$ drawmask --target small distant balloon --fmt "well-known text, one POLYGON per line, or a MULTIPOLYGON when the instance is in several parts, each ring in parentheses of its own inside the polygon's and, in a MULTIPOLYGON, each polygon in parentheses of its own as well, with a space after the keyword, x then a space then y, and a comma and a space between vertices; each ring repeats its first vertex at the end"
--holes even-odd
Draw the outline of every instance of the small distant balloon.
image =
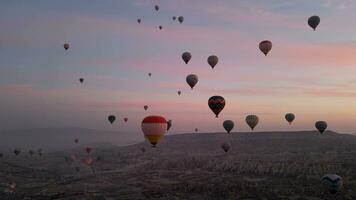
POLYGON ((312 16, 308 19, 308 23, 311 28, 315 31, 320 22, 320 17, 318 16, 312 16))
POLYGON ((259 118, 255 115, 248 115, 245 120, 247 124, 248 124, 252 131, 255 127, 256 127, 259 121, 259 118))
POLYGON ((183 23, 184 19, 184 17, 183 16, 179 16, 178 19, 179 23, 183 23))
POLYGON ((147 110, 148 108, 148 106, 146 104, 144 107, 144 110, 147 110))
POLYGON ((128 120, 127 116, 126 118, 125 116, 124 121, 127 122, 128 120))
POLYGON ((79 78, 79 82, 82 83, 84 82, 84 78, 79 78))
POLYGON ((191 88, 192 90, 194 87, 198 82, 198 76, 194 74, 191 74, 186 77, 186 81, 191 88))
POLYGON ((159 10, 159 6, 157 5, 155 5, 154 8, 157 12, 159 10))
POLYGON ((172 124, 172 120, 168 120, 167 123, 167 131, 171 128, 172 124))
POLYGON ((149 77, 151 77, 153 75, 150 73, 148 73, 149 77))
POLYGON ((17 156, 21 153, 21 149, 19 148, 15 148, 14 150, 14 154, 17 156))
POLYGON ((86 147, 85 150, 88 154, 92 152, 92 148, 90 147, 86 147))
POLYGON ((192 56, 191 53, 187 52, 185 52, 182 54, 182 58, 185 63, 186 63, 187 65, 190 60, 192 56))
POLYGON ((65 43, 63 46, 65 50, 68 50, 70 46, 68 43, 65 43))
POLYGON ((343 182, 342 177, 336 174, 326 174, 321 178, 321 182, 324 187, 332 194, 336 194, 339 190, 340 191, 343 185, 343 182))
POLYGON ((287 113, 285 116, 285 118, 289 124, 292 124, 293 120, 294 122, 295 116, 293 113, 287 113))
POLYGON ((161 31, 163 27, 160 25, 159 28, 161 31))
POLYGON ((317 121, 315 124, 316 129, 317 129, 322 135, 327 128, 327 123, 324 121, 317 121))
POLYGON ((112 125, 116 119, 116 117, 117 116, 112 115, 108 116, 108 120, 112 125))
POLYGON ((209 65, 210 65, 213 70, 214 68, 218 62, 218 57, 214 55, 212 55, 208 57, 207 61, 209 65))
POLYGON ((195 132, 198 132, 198 128, 195 128, 195 132))
POLYGON ((151 115, 153 116, 148 116, 143 119, 141 126, 143 132, 145 137, 152 145, 152 147, 156 147, 156 146, 161 139, 165 134, 167 131, 167 126, 168 128, 167 122, 165 118, 161 116, 157 116, 151 115))
POLYGON ((175 21, 176 20, 176 16, 174 16, 171 18, 175 21))
POLYGON ((231 120, 226 120, 223 122, 223 126, 224 128, 227 132, 228 133, 232 132, 231 131, 234 127, 234 122, 231 120))
POLYGON ((76 138, 74 141, 76 144, 79 142, 79 139, 76 138))
POLYGON ((216 117, 217 119, 219 114, 222 111, 225 106, 225 99, 221 96, 213 96, 209 98, 208 103, 209 108, 212 110, 216 117))
POLYGON ((266 57, 267 55, 272 48, 272 42, 267 40, 265 40, 261 42, 260 41, 259 48, 265 55, 266 57))
POLYGON ((225 142, 221 144, 221 147, 226 154, 228 152, 230 148, 230 144, 226 142, 225 142))
POLYGON ((145 153, 146 149, 143 147, 140 148, 142 153, 145 153))
POLYGON ((179 94, 177 95, 181 95, 181 91, 176 92, 179 94))

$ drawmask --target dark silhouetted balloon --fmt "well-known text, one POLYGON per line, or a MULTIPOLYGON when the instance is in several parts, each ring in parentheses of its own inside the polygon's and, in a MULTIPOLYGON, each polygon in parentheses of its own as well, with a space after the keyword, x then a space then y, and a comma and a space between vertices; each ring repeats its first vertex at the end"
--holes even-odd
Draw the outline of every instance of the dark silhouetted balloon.
POLYGON ((327 123, 324 121, 317 121, 315 124, 316 129, 317 129, 322 135, 327 128, 327 123))
POLYGON ((172 124, 172 120, 168 120, 167 123, 167 131, 171 128, 172 124))
POLYGON ((68 50, 70 46, 68 43, 65 43, 63 46, 65 50, 68 50))
POLYGON ((213 68, 215 67, 218 62, 218 57, 214 55, 212 55, 208 57, 207 61, 209 65, 213 68))
POLYGON ((311 28, 315 31, 320 22, 320 17, 318 16, 312 16, 308 19, 308 23, 311 28))
POLYGON ((230 148, 230 144, 226 142, 225 142, 221 144, 221 147, 226 154, 228 152, 230 148))
POLYGON ((76 138, 74 141, 76 143, 80 142, 78 141, 80 140, 76 138))
POLYGON ((125 117, 124 120, 126 123, 128 120, 128 118, 125 117))
POLYGON ((183 16, 179 16, 178 19, 179 23, 183 23, 184 19, 184 17, 183 16))
POLYGON ((160 25, 159 28, 161 31, 163 27, 160 25))
POLYGON ((270 41, 266 40, 261 42, 260 41, 259 48, 265 55, 266 57, 267 55, 272 48, 272 42, 270 41))
POLYGON ((84 78, 79 78, 79 82, 82 83, 84 82, 84 78))
POLYGON ((192 90, 194 87, 198 82, 198 76, 194 74, 191 74, 186 77, 186 81, 191 88, 192 90))
POLYGON ((109 115, 111 116, 108 116, 108 120, 112 125, 116 119, 117 118, 113 115, 109 115))
POLYGON ((213 96, 209 98, 208 103, 209 107, 213 112, 215 115, 217 119, 219 114, 222 111, 225 106, 225 99, 223 97, 219 96, 213 96))
POLYGON ((88 154, 92 152, 92 148, 90 147, 86 147, 85 149, 88 154))
POLYGON ((20 154, 21 153, 21 149, 19 148, 15 148, 14 151, 14 153, 16 156, 20 154))
POLYGON ((293 113, 287 113, 285 116, 285 118, 289 124, 292 124, 293 120, 294 122, 295 116, 293 113))
POLYGON ((179 94, 177 95, 181 95, 181 91, 176 92, 179 94))
POLYGON ((175 21, 176 20, 176 16, 174 16, 171 18, 175 21))
POLYGON ((195 128, 195 132, 198 132, 198 128, 195 128))
POLYGON ((153 75, 150 73, 148 73, 149 77, 151 77, 153 75))
POLYGON ((343 185, 343 182, 342 177, 336 174, 325 174, 321 179, 322 184, 331 194, 335 194, 339 191, 340 191, 343 185))
POLYGON ((187 65, 190 60, 192 56, 191 53, 187 52, 185 52, 182 54, 182 58, 185 63, 186 63, 187 65))
POLYGON ((140 25, 141 22, 141 19, 137 19, 137 21, 140 25))
POLYGON ((144 107, 144 110, 147 110, 148 108, 148 106, 146 104, 144 107))
POLYGON ((154 5, 156 6, 154 7, 157 12, 159 10, 159 6, 158 5, 154 5))
POLYGON ((245 120, 247 124, 248 124, 252 131, 254 128, 255 128, 259 121, 259 118, 255 115, 248 115, 245 120))
POLYGON ((226 120, 223 122, 223 126, 225 130, 226 130, 229 134, 234 127, 234 122, 231 120, 226 120))

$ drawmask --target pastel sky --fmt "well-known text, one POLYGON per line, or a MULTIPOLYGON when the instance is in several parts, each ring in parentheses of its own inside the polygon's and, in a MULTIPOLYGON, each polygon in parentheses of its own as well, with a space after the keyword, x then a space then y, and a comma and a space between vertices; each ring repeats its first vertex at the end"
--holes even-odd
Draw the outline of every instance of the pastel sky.
POLYGON ((315 121, 326 120, 331 130, 347 133, 356 133, 356 0, 265 0, 232 0, 228 1, 202 0, 53 0, 16 1, 3 0, 0 8, 0 130, 9 129, 48 127, 77 127, 136 132, 141 134, 140 125, 143 118, 151 114, 162 115, 173 121, 172 133, 192 132, 196 127, 202 132, 223 131, 222 122, 228 118, 236 122, 235 131, 248 131, 244 118, 249 114, 256 114, 261 119, 256 131, 289 130, 313 130, 315 121), (220 95, 226 99, 226 106, 217 120, 209 109, 207 103, 209 96, 220 95), (267 39, 273 41, 273 49, 266 58, 258 49, 259 42, 267 39), (321 22, 315 33, 307 24, 307 18, 313 15, 320 15, 321 22), (185 77, 191 73, 199 75, 199 82, 192 91, 185 81, 185 77), (206 62, 207 56, 216 54, 221 59, 213 71, 206 62), (296 114, 295 123, 290 127, 283 117, 288 111, 296 114), (192 53, 192 59, 187 66, 181 59, 181 55, 185 50, 192 53), (116 124, 110 126, 106 119, 111 113, 119 117, 116 124), (172 16, 184 16, 185 20, 183 24, 173 21, 172 16), (67 41, 72 47, 64 52, 63 45, 67 41), (79 77, 85 78, 85 84, 78 83, 79 77), (159 12, 153 11, 156 4, 160 6, 159 12), (150 107, 147 112, 143 108, 146 103, 150 107), (141 25, 136 22, 137 18, 143 19, 141 25), (123 122, 124 117, 130 118, 128 123, 123 122), (182 96, 177 95, 178 90, 182 90, 182 96), (158 29, 159 24, 163 26, 163 30, 158 29), (147 76, 150 71, 153 77, 147 76))

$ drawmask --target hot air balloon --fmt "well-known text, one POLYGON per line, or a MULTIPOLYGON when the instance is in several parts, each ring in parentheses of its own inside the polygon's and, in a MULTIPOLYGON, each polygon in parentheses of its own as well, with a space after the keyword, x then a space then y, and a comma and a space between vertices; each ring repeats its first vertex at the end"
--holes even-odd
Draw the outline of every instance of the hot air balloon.
POLYGON ((94 160, 90 157, 86 157, 84 160, 84 164, 88 166, 91 166, 93 164, 94 160))
POLYGON ((268 53, 272 48, 272 42, 267 40, 265 40, 261 42, 260 41, 259 48, 265 55, 266 57, 268 53))
POLYGON ((150 73, 148 73, 149 77, 151 77, 153 75, 150 73))
POLYGON ((191 53, 187 52, 185 52, 182 54, 182 58, 185 63, 186 63, 187 65, 190 60, 192 56, 191 53))
POLYGON ((21 153, 21 149, 19 148, 15 148, 14 150, 14 154, 17 156, 21 153))
POLYGON ((224 128, 227 132, 228 133, 232 132, 231 131, 234 127, 234 122, 231 120, 226 120, 223 122, 223 126, 224 128))
POLYGON ((137 19, 137 21, 140 25, 141 22, 141 19, 137 19))
POLYGON ((29 150, 29 152, 28 152, 30 156, 33 156, 35 152, 33 150, 29 150))
POLYGON ((167 131, 171 128, 172 124, 172 120, 168 120, 167 123, 167 131))
POLYGON ((68 43, 65 43, 63 46, 65 50, 68 50, 70 46, 68 43))
POLYGON ((159 10, 159 6, 157 5, 155 5, 154 8, 157 12, 159 10))
POLYGON ((146 104, 144 107, 144 110, 147 110, 148 108, 148 106, 146 104))
POLYGON ((327 123, 324 121, 317 121, 315 124, 316 129, 322 134, 323 134, 327 127, 327 123))
POLYGON ((160 25, 159 28, 161 31, 163 27, 160 25))
POLYGON ((312 16, 308 19, 308 23, 311 28, 315 31, 320 22, 320 17, 318 16, 312 16))
POLYGON ((90 147, 86 147, 85 150, 88 154, 92 152, 92 148, 90 147))
POLYGON ((285 118, 289 124, 292 124, 293 120, 294 122, 295 116, 293 113, 287 113, 285 116, 285 118))
POLYGON ((126 118, 125 116, 124 121, 127 122, 128 120, 127 116, 126 118))
POLYGON ((78 166, 76 167, 75 168, 76 172, 79 172, 80 171, 80 167, 78 166))
POLYGON ((249 126, 251 129, 252 130, 255 128, 259 121, 259 118, 255 115, 248 115, 245 120, 246 120, 246 122, 249 126))
POLYGON ((197 83, 198 81, 198 76, 194 74, 191 74, 186 77, 186 81, 191 88, 192 90, 197 83))
POLYGON ((342 177, 341 177, 336 174, 325 174, 321 179, 322 184, 331 194, 335 194, 339 191, 340 191, 343 185, 342 177))
POLYGON ((221 144, 221 147, 226 154, 228 152, 230 148, 230 144, 226 142, 225 142, 221 144))
POLYGON ((79 78, 79 82, 82 83, 84 82, 84 78, 79 78))
POLYGON ((181 95, 181 91, 176 92, 179 94, 177 95, 181 95))
POLYGON ((113 115, 109 115, 111 116, 108 116, 108 120, 112 125, 116 119, 117 118, 113 115))
POLYGON ((145 137, 152 145, 154 147, 155 147, 166 132, 168 127, 167 122, 165 118, 161 116, 147 116, 147 117, 143 119, 141 127, 145 137))
POLYGON ((176 20, 176 16, 174 16, 171 18, 175 21, 176 20))
POLYGON ((225 99, 223 97, 219 96, 213 96, 209 98, 208 103, 209 107, 213 112, 216 116, 217 119, 219 114, 222 111, 225 106, 225 99))
POLYGON ((146 149, 143 147, 141 147, 141 152, 144 153, 145 153, 146 149))
POLYGON ((184 17, 183 16, 179 16, 178 19, 179 23, 183 23, 184 19, 184 17))
POLYGON ((80 142, 78 141, 80 140, 76 138, 74 141, 76 143, 80 142))
POLYGON ((195 128, 195 132, 198 132, 198 128, 195 128))
POLYGON ((207 60, 208 64, 214 69, 214 68, 218 62, 218 57, 214 55, 212 55, 208 57, 207 60))

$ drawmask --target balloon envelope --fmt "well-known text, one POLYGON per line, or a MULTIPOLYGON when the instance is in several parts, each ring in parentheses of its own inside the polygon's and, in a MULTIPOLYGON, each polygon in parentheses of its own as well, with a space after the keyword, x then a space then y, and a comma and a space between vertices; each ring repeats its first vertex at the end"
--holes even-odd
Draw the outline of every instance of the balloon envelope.
POLYGON ((230 144, 226 142, 225 142, 221 144, 221 147, 226 154, 228 152, 230 148, 230 144))
POLYGON ((112 125, 116 119, 117 118, 113 115, 109 115, 111 116, 108 116, 108 120, 112 125))
POLYGON ((177 95, 181 95, 181 91, 176 92, 179 94, 177 95))
POLYGON ((187 65, 190 60, 192 56, 191 53, 187 52, 185 52, 182 54, 182 58, 185 63, 186 63, 187 65))
POLYGON ((125 117, 124 120, 126 123, 128 120, 128 118, 125 117))
POLYGON ((63 46, 65 50, 68 50, 70 46, 68 43, 65 43, 63 46))
POLYGON ((154 5, 156 6, 154 7, 157 12, 159 10, 159 6, 158 5, 154 5))
POLYGON ((214 55, 212 55, 208 57, 207 61, 209 65, 213 68, 215 67, 218 62, 218 57, 214 55))
POLYGON ((312 16, 308 19, 308 23, 311 28, 315 31, 320 22, 320 17, 318 16, 312 16))
POLYGON ((194 74, 191 74, 186 77, 186 81, 191 88, 192 90, 194 87, 198 82, 198 76, 194 74))
POLYGON ((148 106, 146 104, 144 107, 144 110, 147 110, 148 108, 148 106))
POLYGON ((338 192, 342 188, 343 184, 343 182, 342 177, 341 177, 336 174, 325 174, 321 179, 321 181, 323 185, 330 193, 334 194, 338 192))
POLYGON ((246 120, 246 122, 249 126, 251 129, 252 130, 255 128, 259 121, 259 118, 255 115, 248 115, 245 120, 246 120))
POLYGON ((86 149, 85 149, 88 154, 91 153, 92 149, 91 147, 86 147, 86 149))
POLYGON ((225 106, 225 99, 221 96, 213 96, 209 98, 208 103, 209 107, 213 112, 216 116, 217 119, 219 114, 222 111, 225 106))
POLYGON ((144 118, 141 125, 142 130, 145 137, 152 145, 154 147, 157 145, 160 140, 165 134, 167 130, 168 124, 167 126, 167 122, 165 118, 161 116, 148 116, 144 118))
POLYGON ((141 19, 137 19, 137 21, 140 25, 141 22, 141 19))
POLYGON ((84 78, 79 78, 79 82, 82 83, 84 82, 84 78))
POLYGON ((260 41, 259 48, 265 55, 266 57, 267 55, 272 48, 272 42, 267 40, 265 40, 261 42, 260 41))
POLYGON ((231 120, 226 120, 223 122, 223 126, 225 130, 226 130, 229 134, 234 127, 234 122, 231 120))
POLYGON ((183 23, 184 19, 184 17, 183 16, 179 16, 178 19, 179 23, 183 23))
POLYGON ((316 129, 317 129, 322 135, 327 128, 327 123, 324 121, 317 121, 315 124, 316 129))
POLYGON ((285 118, 290 125, 294 120, 295 118, 295 115, 292 113, 287 113, 285 116, 285 118))

